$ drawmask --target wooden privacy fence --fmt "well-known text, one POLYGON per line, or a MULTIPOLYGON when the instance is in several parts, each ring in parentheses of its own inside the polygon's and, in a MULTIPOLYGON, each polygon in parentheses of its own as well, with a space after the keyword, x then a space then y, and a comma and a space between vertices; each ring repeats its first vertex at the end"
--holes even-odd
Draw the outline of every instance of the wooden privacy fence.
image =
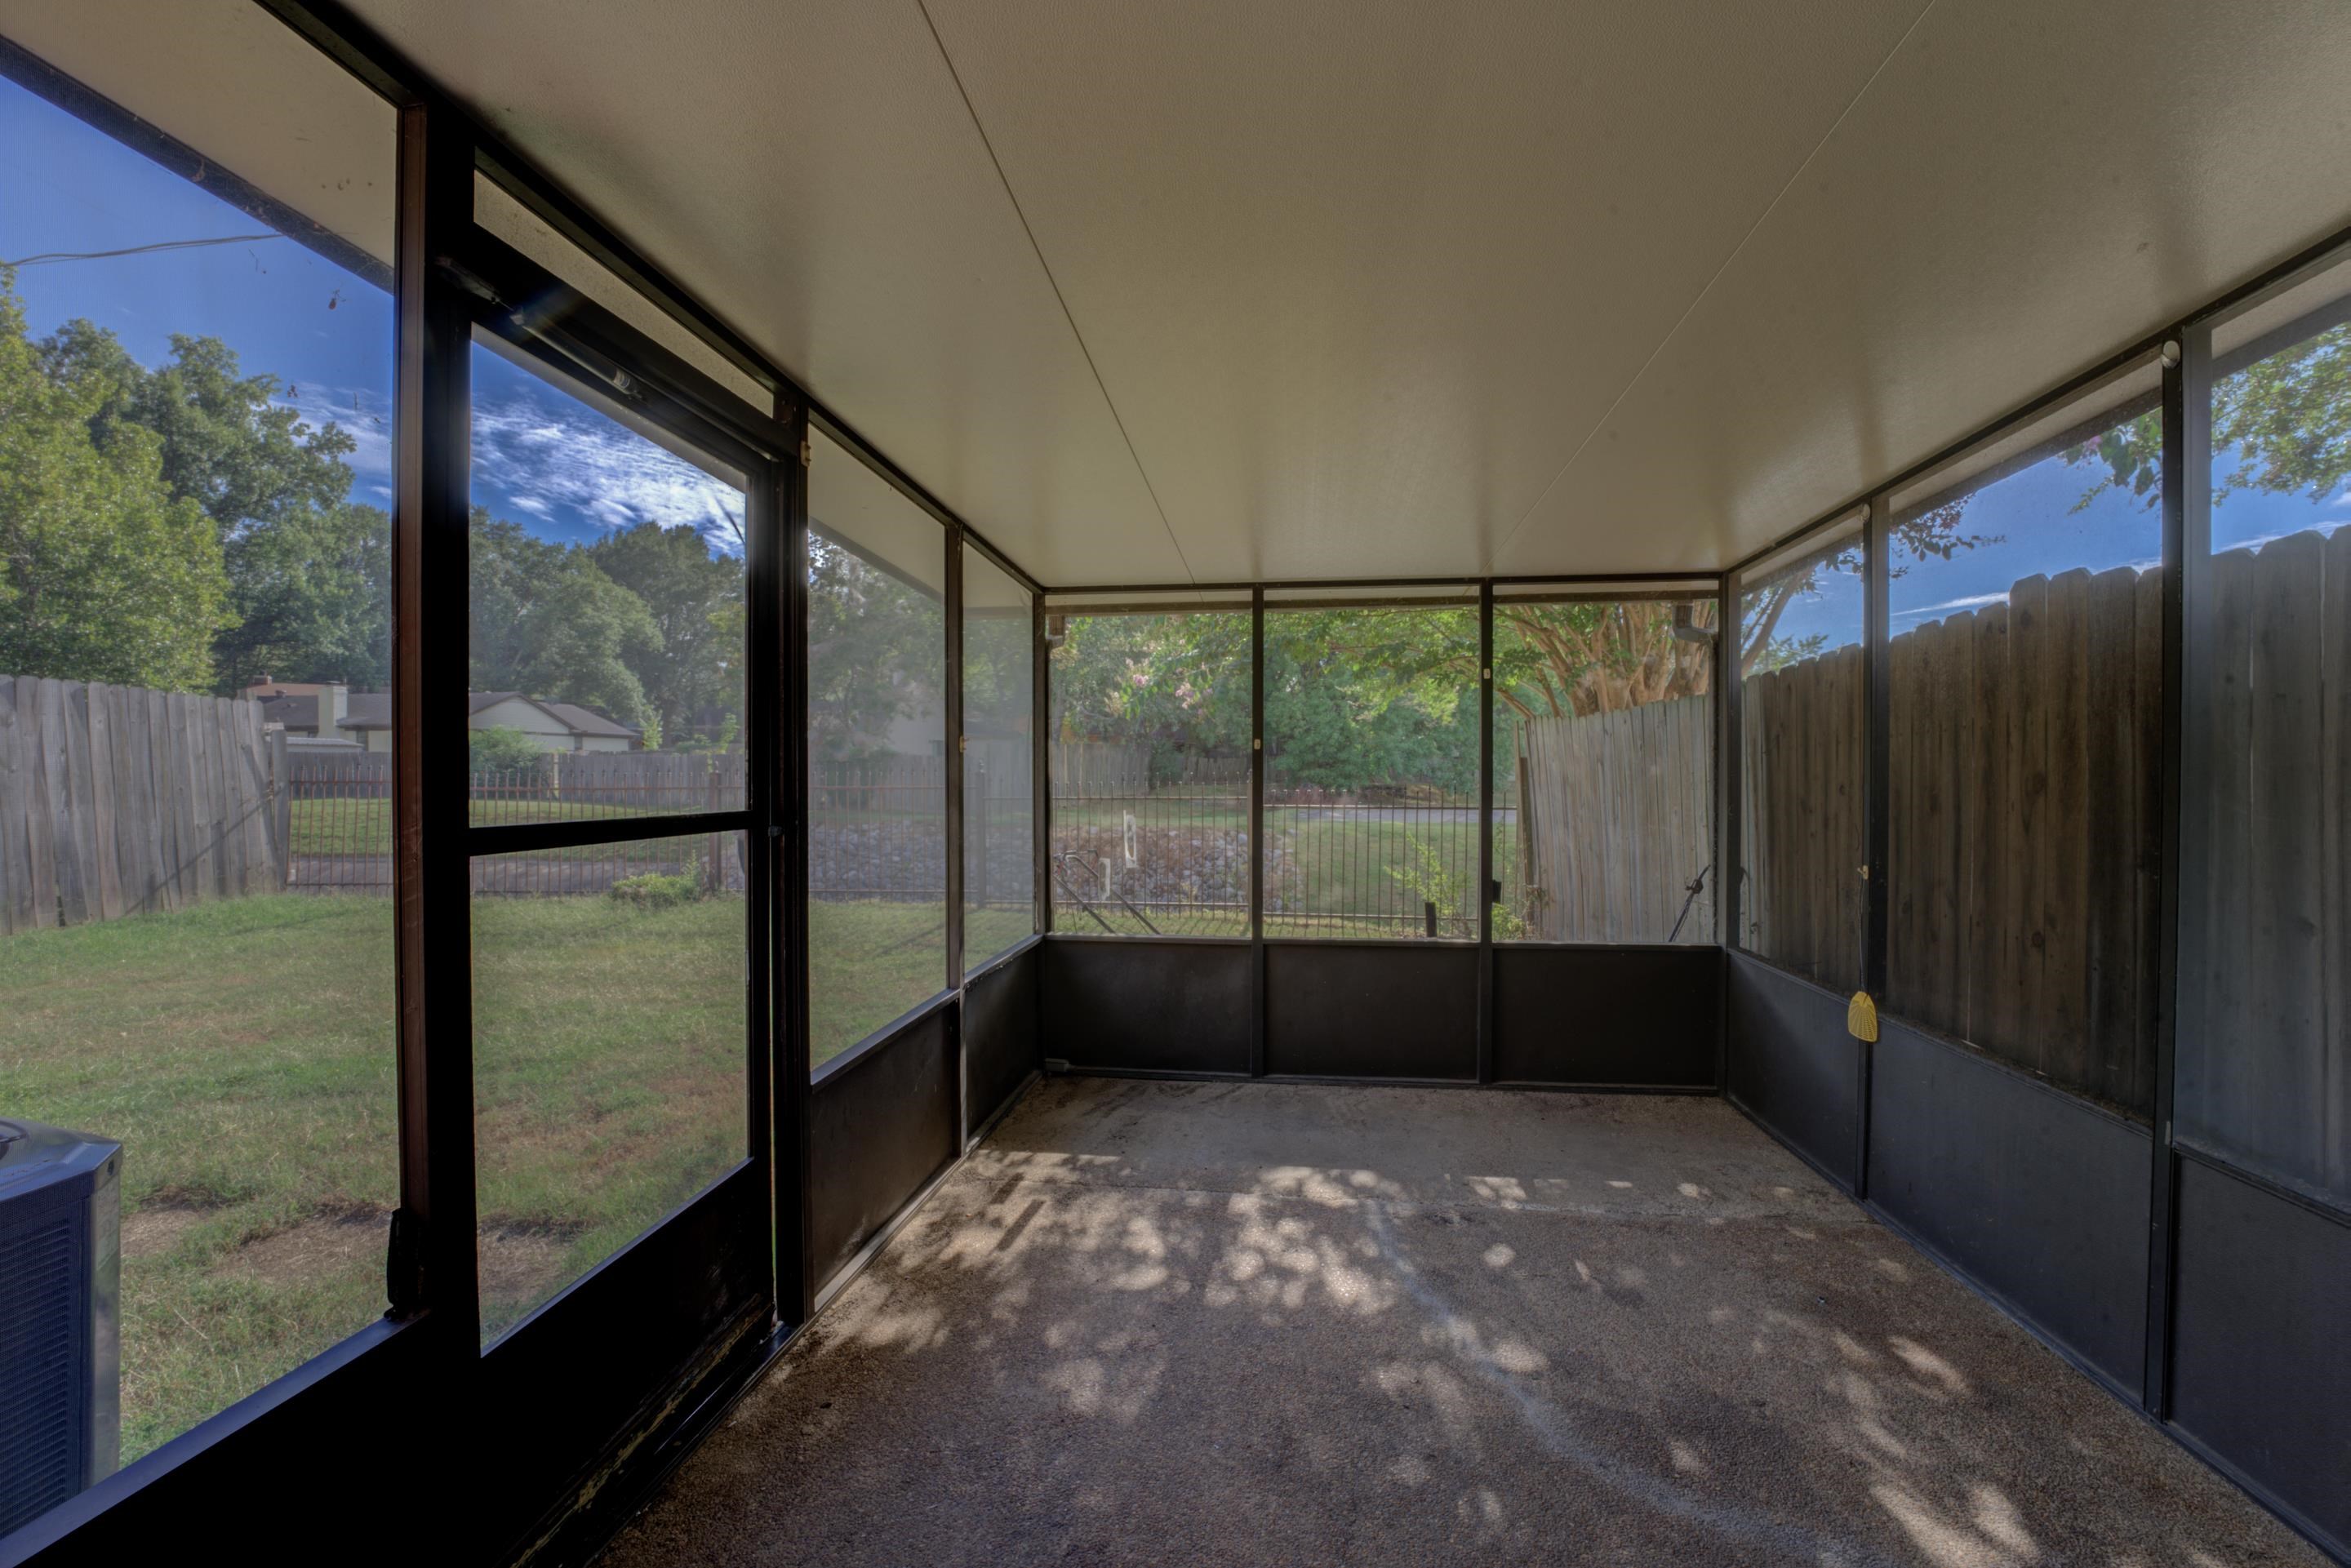
POLYGON ((2306 531, 2213 557, 2199 624, 2211 669, 2194 695, 2210 704, 2208 742, 2186 760, 2185 798, 2209 848, 2199 894, 2183 910, 2180 1042, 2176 1099, 2182 1134, 2217 1142, 2293 1180, 2340 1195, 2351 1181, 2351 526, 2325 536, 2306 531))
POLYGON ((1518 764, 1518 894, 1528 939, 1614 943, 1715 940, 1713 876, 1693 900, 1689 886, 1711 863, 1714 705, 1709 695, 1697 695, 1585 716, 1541 717, 1521 727, 1518 764))
POLYGON ((1856 643, 1743 681, 1741 704, 1743 797, 1740 816, 1743 887, 1725 895, 1725 908, 1740 912, 1740 941, 1747 949, 1836 990, 1857 987, 1865 887, 1859 871, 1865 856, 1862 650, 1856 643))
POLYGON ((183 907, 209 900, 277 890, 287 864, 274 806, 269 747, 255 702, 34 677, 0 675, 0 935, 183 907))
POLYGON ((2006 601, 1917 627, 1890 643, 1888 1008, 2098 1099, 2143 1112, 2152 1104, 2156 934, 2161 821, 2163 709, 2159 573, 2123 568, 2026 578, 2011 586, 2006 601))
MULTIPOLYGON (((2151 1103, 2163 713, 2159 575, 2126 568, 2022 579, 2001 602, 1921 625, 1891 639, 1888 649, 1888 969, 1885 1009, 2099 1099, 2142 1112, 2151 1103)), ((1745 681, 1743 846, 1748 875, 1746 946, 1839 991, 1857 987, 1865 892, 1864 713, 1860 648, 1853 645, 1745 681)))
POLYGON ((557 752, 547 755, 543 789, 567 802, 658 810, 737 810, 744 805, 745 757, 739 752, 557 752))

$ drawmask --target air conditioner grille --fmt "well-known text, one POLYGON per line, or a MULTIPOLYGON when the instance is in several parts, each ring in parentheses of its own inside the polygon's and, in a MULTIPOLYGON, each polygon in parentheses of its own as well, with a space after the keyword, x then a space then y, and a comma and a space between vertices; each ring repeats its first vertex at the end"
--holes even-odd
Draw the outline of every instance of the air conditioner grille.
POLYGON ((82 1389, 82 1298, 76 1285, 82 1270, 82 1222, 78 1209, 69 1209, 54 1219, 8 1237, 10 1286, 0 1293, 0 1390, 6 1390, 5 1413, 0 1413, 0 1536, 75 1495, 81 1486, 82 1389))

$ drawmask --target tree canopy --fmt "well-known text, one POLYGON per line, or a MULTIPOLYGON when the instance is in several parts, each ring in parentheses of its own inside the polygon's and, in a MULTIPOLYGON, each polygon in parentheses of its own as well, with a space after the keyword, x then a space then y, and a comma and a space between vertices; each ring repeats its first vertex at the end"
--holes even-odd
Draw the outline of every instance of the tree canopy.
MULTIPOLYGON (((174 335, 162 365, 142 366, 110 331, 78 319, 35 340, 9 274, 0 270, 0 671, 190 691, 235 691, 265 676, 381 689, 390 680, 390 518, 383 509, 350 500, 357 438, 339 422, 308 423, 277 376, 245 373, 235 351, 216 338, 174 335)), ((475 685, 587 706, 643 729, 649 744, 697 730, 731 742, 742 706, 743 573, 739 557, 713 552, 695 528, 641 522, 581 547, 552 544, 477 509, 471 519, 471 674, 475 685)), ((354 407, 354 427, 375 418, 354 407)))
POLYGON ((887 750, 887 732, 896 721, 927 712, 942 712, 946 625, 943 603, 936 596, 869 560, 831 536, 812 528, 809 538, 807 660, 809 737, 811 756, 831 761, 862 760, 887 750))
POLYGON ((0 269, 0 671, 188 690, 204 687, 213 675, 213 641, 236 625, 216 527, 193 500, 175 493, 165 474, 166 443, 159 432, 104 417, 117 385, 103 367, 50 356, 29 340, 11 275, 0 269))

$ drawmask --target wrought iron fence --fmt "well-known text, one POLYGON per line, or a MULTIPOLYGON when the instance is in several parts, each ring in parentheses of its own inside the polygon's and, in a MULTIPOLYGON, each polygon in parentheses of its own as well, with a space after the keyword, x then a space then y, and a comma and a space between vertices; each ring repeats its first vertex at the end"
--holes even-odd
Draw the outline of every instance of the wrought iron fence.
MULTIPOLYGON (((1155 758, 1143 747, 1074 742, 1054 747, 1050 867, 1057 930, 1150 936, 1243 936, 1249 930, 1250 758, 1244 756, 1155 758)), ((1473 801, 1425 789, 1374 786, 1343 793, 1308 787, 1267 791, 1262 850, 1266 932, 1272 936, 1355 936, 1475 939, 1479 813, 1473 801)))
MULTIPOLYGON (((1246 936, 1251 862, 1249 758, 1190 758, 1155 771, 1137 754, 1095 755, 1057 747, 1048 870, 1058 929, 1139 935, 1246 936)), ((1469 939, 1476 935, 1477 809, 1462 800, 1373 789, 1342 793, 1301 789, 1268 793, 1263 849, 1266 930, 1271 936, 1393 936, 1469 939)), ((946 899, 946 759, 900 755, 810 767, 810 893, 819 900, 937 904, 946 899)), ((729 755, 638 753, 482 771, 467 779, 470 820, 477 825, 626 818, 731 808, 744 798, 740 758, 729 755)), ((386 893, 391 887, 390 766, 383 757, 297 757, 288 767, 289 887, 305 892, 386 893)), ((966 771, 966 902, 1015 915, 1031 904, 1033 813, 1025 747, 1008 743, 987 747, 966 771)), ((598 844, 552 854, 477 860, 475 883, 484 893, 598 893, 626 876, 694 874, 739 884, 732 850, 692 838, 598 844)))

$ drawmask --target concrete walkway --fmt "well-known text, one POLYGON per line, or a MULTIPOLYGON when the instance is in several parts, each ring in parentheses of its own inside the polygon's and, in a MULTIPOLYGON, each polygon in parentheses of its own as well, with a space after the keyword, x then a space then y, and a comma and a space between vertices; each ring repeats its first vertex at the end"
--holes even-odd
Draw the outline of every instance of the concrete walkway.
POLYGON ((1845 1200, 1719 1100, 1060 1079, 1041 1085, 841 1297, 611 1549, 613 1568, 701 1564, 1349 1563, 2093 1564, 2119 1568, 2321 1563, 2296 1536, 1845 1200))

